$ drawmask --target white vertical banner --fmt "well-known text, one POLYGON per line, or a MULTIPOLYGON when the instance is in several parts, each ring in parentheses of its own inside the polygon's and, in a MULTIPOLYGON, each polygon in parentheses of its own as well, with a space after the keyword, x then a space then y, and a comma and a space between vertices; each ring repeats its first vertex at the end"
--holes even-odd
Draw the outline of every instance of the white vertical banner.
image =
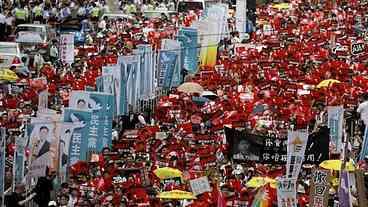
POLYGON ((48 93, 47 89, 45 90, 40 93, 39 92, 38 103, 38 111, 43 112, 44 110, 45 112, 48 107, 48 93))
POLYGON ((59 56, 62 61, 62 62, 72 64, 74 61, 74 34, 61 34, 60 37, 60 47, 59 45, 60 54, 59 56))
POLYGON ((298 200, 296 198, 296 179, 290 178, 280 178, 277 183, 277 206, 280 207, 297 207, 298 200))
POLYGON ((280 178, 277 183, 277 197, 278 207, 297 207, 298 199, 297 201, 296 194, 296 179, 290 178, 280 178))
POLYGON ((330 142, 333 148, 332 151, 334 153, 341 153, 342 147, 343 147, 342 143, 343 135, 343 122, 344 110, 343 106, 328 106, 327 111, 328 109, 328 127, 330 130, 330 142))
POLYGON ((239 33, 240 35, 240 39, 244 39, 246 30, 246 22, 247 16, 246 12, 247 8, 247 0, 237 0, 236 3, 236 29, 239 33))
POLYGON ((287 157, 286 174, 287 177, 295 178, 296 179, 298 177, 303 161, 306 147, 308 139, 308 134, 307 130, 298 130, 296 131, 288 131, 287 157))

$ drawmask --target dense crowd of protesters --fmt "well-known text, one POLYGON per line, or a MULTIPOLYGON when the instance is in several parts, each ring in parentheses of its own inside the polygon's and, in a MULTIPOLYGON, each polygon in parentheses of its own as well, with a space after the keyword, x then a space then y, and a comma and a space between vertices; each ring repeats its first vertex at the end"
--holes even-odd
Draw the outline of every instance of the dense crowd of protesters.
MULTIPOLYGON (((112 149, 105 149, 94 162, 79 163, 71 168, 69 182, 61 184, 55 194, 54 172, 47 172, 47 176, 39 179, 35 188, 25 196, 25 185, 16 185, 14 193, 9 193, 8 206, 22 206, 31 199, 40 206, 138 206, 179 206, 179 201, 162 202, 155 197, 159 190, 181 189, 189 190, 188 183, 165 186, 151 172, 159 166, 168 166, 186 171, 188 179, 205 175, 210 177, 212 192, 200 195, 190 206, 217 206, 221 191, 231 192, 225 198, 233 203, 229 206, 250 206, 257 189, 246 188, 244 184, 254 176, 279 176, 284 167, 257 164, 235 165, 226 158, 226 144, 222 143, 223 137, 218 133, 225 125, 246 122, 253 133, 264 134, 271 133, 281 133, 290 127, 303 128, 311 122, 310 133, 327 124, 326 105, 341 105, 351 108, 351 114, 346 119, 349 126, 350 157, 357 163, 362 144, 367 111, 367 80, 364 76, 368 71, 364 57, 352 61, 330 51, 327 32, 321 32, 318 27, 325 29, 340 25, 336 41, 343 44, 347 36, 360 38, 361 28, 367 28, 368 18, 363 14, 367 6, 358 6, 353 2, 340 6, 335 10, 329 10, 322 6, 318 7, 303 1, 291 14, 286 11, 273 11, 268 8, 260 8, 257 12, 258 17, 270 21, 277 35, 269 34, 258 24, 248 40, 241 40, 239 32, 234 32, 221 42, 218 51, 218 64, 223 66, 226 72, 211 70, 210 81, 197 75, 185 77, 187 81, 196 81, 209 90, 218 92, 213 106, 205 105, 199 106, 193 102, 191 96, 173 90, 169 93, 180 98, 165 96, 158 102, 153 116, 153 108, 114 120, 114 140, 112 149), (325 79, 337 79, 344 83, 329 90, 315 90, 305 99, 287 93, 287 82, 303 82, 315 85, 325 79), (260 114, 251 114, 248 109, 254 107, 242 101, 240 94, 252 92, 256 103, 268 105, 268 109, 260 114), (129 163, 113 152, 127 148, 134 151, 134 156, 146 151, 151 158, 129 163), (236 43, 252 44, 261 43, 267 47, 260 51, 251 48, 241 59, 234 49, 236 43), (212 138, 212 144, 195 144, 188 142, 189 133, 199 139, 212 138), (127 131, 136 129, 136 143, 127 145, 127 131), (152 138, 157 131, 169 133, 169 137, 165 142, 152 138), (120 182, 112 179, 120 176, 118 172, 121 168, 130 170, 120 182), (248 64, 244 61, 267 60, 260 65, 248 64), (176 110, 166 108, 163 103, 169 103, 175 106, 176 110), (261 88, 268 83, 275 85, 265 90, 261 88), (192 158, 188 158, 187 154, 197 154, 192 158), (356 20, 357 13, 362 17, 356 20)), ((16 136, 20 136, 25 127, 24 118, 34 116, 37 111, 38 93, 47 87, 49 94, 49 107, 58 110, 67 105, 70 90, 84 90, 86 86, 94 86, 96 77, 101 73, 101 67, 106 64, 115 64, 118 55, 129 55, 138 44, 150 43, 158 49, 161 38, 174 38, 177 26, 189 26, 197 17, 196 13, 179 14, 169 17, 165 15, 153 20, 145 19, 142 14, 145 10, 175 10, 176 2, 120 1, 116 9, 132 16, 129 20, 100 18, 103 13, 109 12, 108 2, 99 1, 19 2, 3 1, 0 17, 0 40, 11 40, 17 24, 39 22, 55 26, 77 18, 84 26, 91 28, 86 44, 91 48, 79 47, 75 64, 60 64, 57 39, 51 42, 47 57, 35 56, 28 66, 30 74, 18 74, 21 78, 10 91, 5 84, 0 92, 1 126, 7 127, 7 156, 13 156, 16 136), (40 81, 30 80, 35 77, 45 78, 47 83, 40 81), (146 29, 151 29, 146 35, 139 35, 146 29), (87 56, 90 52, 98 55, 87 56)), ((306 167, 301 173, 298 189, 299 207, 308 206, 310 169, 306 167)), ((330 189, 330 207, 338 203, 337 186, 330 189)), ((12 167, 10 163, 6 170, 6 189, 11 188, 12 167)), ((363 170, 367 170, 367 160, 361 160, 359 164, 363 170)), ((357 200, 353 201, 353 205, 357 207, 357 200)), ((354 199, 357 193, 353 191, 354 199)))

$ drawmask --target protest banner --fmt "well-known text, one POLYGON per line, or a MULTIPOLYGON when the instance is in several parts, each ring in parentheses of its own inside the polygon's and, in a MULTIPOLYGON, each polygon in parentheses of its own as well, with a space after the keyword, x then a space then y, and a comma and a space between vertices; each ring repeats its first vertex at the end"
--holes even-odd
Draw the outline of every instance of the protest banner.
POLYGON ((176 65, 177 54, 174 52, 169 51, 161 50, 159 54, 158 77, 158 87, 170 88, 172 83, 173 75, 176 65))
POLYGON ((59 52, 61 60, 65 63, 72 64, 74 61, 74 34, 69 34, 69 33, 67 34, 61 34, 60 37, 60 46, 59 48, 60 52, 59 52))
POLYGON ((183 65, 186 70, 191 74, 193 74, 197 72, 198 66, 198 33, 197 29, 193 28, 180 28, 178 32, 178 39, 181 43, 184 51, 183 52, 183 65))
MULTIPOLYGON (((23 137, 17 137, 16 141, 15 142, 15 148, 13 162, 13 187, 14 189, 15 185, 20 183, 23 181, 25 169, 25 161, 26 159, 25 150, 28 140, 26 133, 25 133, 23 137)), ((24 130, 27 131, 27 130, 28 129, 24 130)))
MULTIPOLYGON (((230 158, 237 162, 256 161, 267 164, 286 164, 287 160, 287 139, 283 137, 263 136, 249 133, 225 127, 225 133, 227 142, 230 146, 229 155, 230 158), (248 148, 252 148, 249 151, 248 148)), ((304 157, 304 163, 313 164, 318 164, 325 160, 329 160, 329 150, 328 146, 329 140, 329 131, 327 127, 322 127, 317 131, 309 135, 304 157)))
POLYGON ((340 183, 338 191, 339 202, 339 206, 342 207, 352 207, 352 202, 350 185, 349 172, 345 170, 344 170, 340 172, 340 183))
POLYGON ((310 205, 313 206, 327 207, 328 205, 328 200, 330 184, 330 176, 329 171, 321 169, 315 169, 312 176, 311 188, 310 195, 311 193, 310 205))
POLYGON ((209 184, 209 182, 207 176, 203 176, 205 177, 202 177, 190 180, 190 186, 194 195, 196 196, 206 192, 211 192, 211 188, 209 184))
POLYGON ((296 197, 296 179, 290 178, 279 178, 278 182, 277 183, 277 197, 278 207, 297 207, 298 201, 296 197))
POLYGON ((90 122, 90 134, 88 144, 88 146, 93 146, 92 142, 96 142, 96 149, 90 149, 92 150, 96 150, 99 152, 105 147, 111 146, 112 140, 112 125, 114 105, 114 98, 112 94, 104 93, 100 92, 84 91, 72 91, 70 95, 69 103, 69 107, 83 110, 87 109, 92 111, 92 114, 90 122))
POLYGON ((30 139, 28 145, 32 154, 29 157, 29 163, 30 163, 27 175, 28 178, 35 177, 40 177, 45 175, 45 171, 47 167, 51 170, 57 171, 58 167, 58 155, 60 132, 60 115, 55 113, 51 110, 46 110, 48 111, 41 112, 37 114, 37 117, 31 119, 31 123, 28 128, 29 135, 30 139))
POLYGON ((146 99, 152 98, 154 95, 155 70, 154 55, 157 53, 152 52, 152 46, 147 44, 143 45, 139 45, 137 46, 138 54, 139 54, 141 58, 140 62, 141 66, 140 65, 141 71, 139 81, 141 85, 140 89, 140 93, 143 98, 146 99))
POLYGON ((80 160, 86 161, 89 152, 88 148, 96 149, 97 141, 88 143, 89 138, 90 134, 90 123, 92 119, 92 111, 88 110, 69 108, 65 108, 63 116, 64 122, 72 123, 73 129, 66 133, 71 133, 71 137, 68 158, 68 166, 72 165, 80 160))
POLYGON ((340 153, 342 149, 342 136, 343 124, 343 120, 344 108, 341 106, 330 106, 327 108, 328 112, 328 127, 330 130, 330 140, 332 144, 333 148, 332 152, 335 153, 340 153))
POLYGON ((299 173, 302 165, 306 147, 307 145, 308 137, 308 133, 305 131, 299 130, 297 131, 288 131, 287 152, 286 177, 298 178, 299 173))
POLYGON ((182 81, 182 73, 181 73, 183 66, 183 52, 182 47, 179 41, 170 39, 163 39, 162 42, 162 50, 168 50, 173 52, 177 55, 176 57, 176 61, 174 70, 171 83, 170 82, 170 87, 176 87, 180 85, 182 81))

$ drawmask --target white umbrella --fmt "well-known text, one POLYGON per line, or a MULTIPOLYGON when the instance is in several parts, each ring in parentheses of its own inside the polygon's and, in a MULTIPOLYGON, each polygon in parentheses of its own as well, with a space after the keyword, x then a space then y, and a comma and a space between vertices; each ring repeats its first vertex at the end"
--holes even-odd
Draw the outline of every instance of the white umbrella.
POLYGON ((204 90, 203 88, 200 84, 193 82, 187 82, 182 84, 176 89, 180 92, 189 93, 187 94, 194 93, 202 94, 204 90))

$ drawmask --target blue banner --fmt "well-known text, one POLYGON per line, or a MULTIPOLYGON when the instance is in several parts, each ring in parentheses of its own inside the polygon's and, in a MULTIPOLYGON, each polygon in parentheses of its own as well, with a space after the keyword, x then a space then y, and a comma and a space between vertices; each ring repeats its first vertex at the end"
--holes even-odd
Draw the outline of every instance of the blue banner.
POLYGON ((139 81, 140 85, 141 83, 140 92, 140 97, 146 99, 150 97, 151 97, 154 92, 154 73, 153 54, 152 47, 149 45, 139 45, 137 46, 138 50, 136 54, 139 54, 140 56, 141 71, 139 81))
POLYGON ((342 144, 343 120, 344 108, 341 106, 329 106, 328 109, 328 127, 330 130, 330 141, 332 142, 333 148, 333 152, 336 153, 340 153, 342 149, 342 144))
POLYGON ((175 68, 177 60, 177 55, 175 52, 169 51, 165 51, 161 50, 159 56, 159 64, 158 69, 159 73, 158 78, 158 85, 159 87, 170 88, 172 81, 175 68))
POLYGON ((183 51, 183 65, 184 67, 189 73, 194 74, 197 72, 198 66, 198 33, 197 29, 193 28, 181 28, 178 33, 178 40, 182 43, 183 51))
POLYGON ((138 79, 140 76, 140 72, 139 55, 133 55, 131 56, 120 56, 118 59, 118 63, 120 66, 122 80, 121 85, 121 95, 120 102, 124 104, 120 106, 121 112, 122 113, 118 115, 124 114, 128 114, 128 112, 133 110, 136 106, 136 105, 138 98, 138 93, 140 90, 140 84, 141 84, 138 79))
POLYGON ((27 142, 27 138, 25 137, 18 137, 16 140, 15 146, 13 166, 13 186, 15 186, 17 184, 21 183, 24 177, 24 171, 25 153, 25 149, 27 142))
POLYGON ((170 39, 163 39, 162 42, 162 51, 169 51, 173 52, 177 55, 176 62, 170 85, 170 87, 175 87, 179 86, 182 82, 182 78, 183 60, 184 60, 183 56, 184 50, 183 52, 181 44, 179 41, 170 39))
POLYGON ((94 100, 97 104, 101 106, 100 110, 94 111, 92 117, 94 117, 96 121, 92 123, 92 119, 90 124, 94 124, 94 126, 98 128, 97 151, 101 152, 104 147, 108 147, 111 146, 112 142, 112 123, 115 105, 114 107, 114 96, 111 94, 107 94, 90 92, 90 99, 94 100))
POLYGON ((86 110, 69 108, 64 108, 64 122, 73 123, 73 127, 72 134, 70 142, 69 151, 68 162, 69 166, 77 162, 78 160, 87 161, 88 148, 96 148, 97 140, 95 142, 87 143, 91 140, 90 136, 95 137, 97 133, 95 129, 92 133, 90 124, 92 120, 92 113, 90 110, 86 110))
POLYGON ((112 123, 115 105, 114 104, 114 96, 111 94, 98 92, 82 91, 72 91, 70 96, 69 105, 71 108, 84 109, 92 110, 92 114, 90 123, 90 134, 88 142, 89 149, 100 152, 104 147, 109 147, 112 143, 112 123))

